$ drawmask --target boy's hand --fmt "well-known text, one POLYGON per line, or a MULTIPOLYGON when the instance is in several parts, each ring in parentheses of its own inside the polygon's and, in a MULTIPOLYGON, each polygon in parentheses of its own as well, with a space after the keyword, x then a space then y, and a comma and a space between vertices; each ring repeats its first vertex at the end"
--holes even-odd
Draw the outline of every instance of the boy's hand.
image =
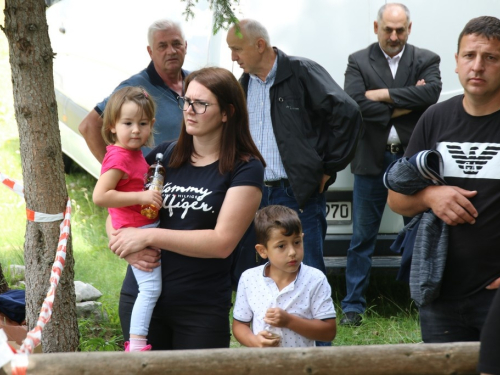
POLYGON ((162 199, 161 194, 159 191, 153 190, 147 190, 142 192, 141 191, 140 199, 141 197, 140 202, 139 204, 143 205, 147 205, 152 204, 157 208, 161 208, 162 204, 162 199))
POLYGON ((289 329, 311 340, 328 341, 332 341, 336 334, 336 322, 335 318, 326 319, 326 320, 302 318, 296 315, 291 314, 279 308, 269 308, 266 312, 263 320, 268 324, 277 327, 289 329))
POLYGON ((285 311, 285 310, 275 307, 273 308, 269 308, 266 312, 265 316, 263 320, 267 323, 273 326, 278 327, 288 327, 288 325, 290 321, 290 314, 285 311))
POLYGON ((269 332, 264 330, 262 331, 261 331, 256 335, 255 336, 257 340, 258 345, 256 346, 261 347, 275 347, 279 346, 280 342, 280 338, 273 338, 273 335, 269 332))

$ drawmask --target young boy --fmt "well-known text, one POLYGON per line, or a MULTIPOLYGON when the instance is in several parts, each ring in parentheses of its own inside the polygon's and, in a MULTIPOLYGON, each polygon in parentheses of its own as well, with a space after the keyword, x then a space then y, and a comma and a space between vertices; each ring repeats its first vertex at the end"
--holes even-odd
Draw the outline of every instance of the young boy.
POLYGON ((240 278, 233 315, 233 334, 241 344, 250 347, 269 347, 273 346, 294 347, 315 346, 315 341, 332 341, 336 334, 336 315, 331 296, 331 289, 325 276, 321 271, 301 263, 304 255, 302 225, 296 212, 284 206, 270 205, 258 211, 255 218, 255 226, 257 242, 256 249, 262 258, 267 258, 269 263, 245 271, 240 278))

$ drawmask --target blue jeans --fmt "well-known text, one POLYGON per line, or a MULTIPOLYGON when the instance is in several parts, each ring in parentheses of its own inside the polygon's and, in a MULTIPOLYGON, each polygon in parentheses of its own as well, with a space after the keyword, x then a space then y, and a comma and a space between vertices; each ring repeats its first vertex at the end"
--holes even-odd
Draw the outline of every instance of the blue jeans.
POLYGON ((279 187, 264 187, 262 200, 260 206, 262 208, 271 205, 282 205, 291 208, 297 212, 301 221, 304 235, 304 257, 303 262, 307 265, 319 269, 326 275, 326 270, 323 257, 323 246, 327 228, 326 217, 326 198, 324 193, 314 193, 309 199, 301 213, 291 187, 286 187, 282 185, 279 187))
POLYGON ((394 161, 399 159, 402 155, 385 152, 383 170, 376 176, 354 175, 353 204, 353 233, 347 255, 346 276, 346 285, 347 293, 341 304, 343 312, 351 312, 364 313, 366 309, 366 300, 364 295, 369 283, 372 261, 376 240, 387 199, 388 192, 383 183, 383 176, 388 166, 394 161))
POLYGON ((439 343, 469 341, 479 341, 481 330, 484 324, 494 297, 497 290, 491 290, 483 289, 465 298, 450 300, 439 298, 428 305, 419 308, 422 339, 425 343, 439 343))
MULTIPOLYGON (((315 192, 309 199, 301 212, 291 187, 285 187, 283 184, 279 187, 264 187, 263 192, 263 196, 260 207, 261 208, 271 205, 282 205, 297 211, 301 222, 304 235, 304 256, 303 263, 309 266, 319 269, 326 275, 326 269, 323 257, 323 248, 327 225, 326 220, 326 197, 325 193, 315 192)), ((316 346, 331 346, 331 342, 316 341, 316 346)))

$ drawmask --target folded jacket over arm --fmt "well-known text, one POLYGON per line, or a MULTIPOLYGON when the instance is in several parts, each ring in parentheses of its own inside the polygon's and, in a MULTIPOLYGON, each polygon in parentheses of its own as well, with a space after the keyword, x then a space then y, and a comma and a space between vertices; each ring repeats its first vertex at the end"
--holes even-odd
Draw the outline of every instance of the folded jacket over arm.
MULTIPOLYGON (((448 226, 434 214, 431 209, 418 215, 399 233, 395 243, 405 244, 403 259, 411 259, 411 266, 406 262, 406 267, 410 267, 409 283, 411 296, 418 306, 426 305, 438 297, 446 261, 448 246, 448 226), (408 235, 412 229, 416 230, 414 234, 414 241, 404 241, 403 237, 408 235)), ((443 167, 443 161, 440 153, 435 150, 424 150, 409 158, 405 157, 399 159, 389 166, 384 176, 384 183, 387 188, 405 195, 412 195, 429 186, 438 185, 447 185, 442 175, 443 167)))

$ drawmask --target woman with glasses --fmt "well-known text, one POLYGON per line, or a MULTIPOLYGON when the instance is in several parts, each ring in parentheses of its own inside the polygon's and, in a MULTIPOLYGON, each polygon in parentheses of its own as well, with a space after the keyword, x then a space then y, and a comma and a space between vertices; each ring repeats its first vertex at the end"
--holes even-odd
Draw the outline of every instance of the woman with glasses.
MULTIPOLYGON (((160 144, 145 158, 151 165, 157 153, 164 153, 163 164, 166 169, 166 177, 162 193, 163 205, 160 211, 160 228, 144 229, 127 228, 112 232, 110 249, 139 269, 150 270, 157 265, 161 256, 163 289, 155 308, 149 329, 148 342, 154 350, 230 347, 229 313, 232 293, 230 274, 233 251, 253 219, 260 203, 264 161, 250 135, 247 110, 243 91, 231 72, 221 68, 205 68, 189 74, 185 83, 185 97, 178 97, 179 106, 184 112, 180 137, 173 148, 167 143, 160 144)), ((125 341, 129 330, 130 315, 137 293, 137 284, 129 267, 122 287, 119 310, 125 341)))

